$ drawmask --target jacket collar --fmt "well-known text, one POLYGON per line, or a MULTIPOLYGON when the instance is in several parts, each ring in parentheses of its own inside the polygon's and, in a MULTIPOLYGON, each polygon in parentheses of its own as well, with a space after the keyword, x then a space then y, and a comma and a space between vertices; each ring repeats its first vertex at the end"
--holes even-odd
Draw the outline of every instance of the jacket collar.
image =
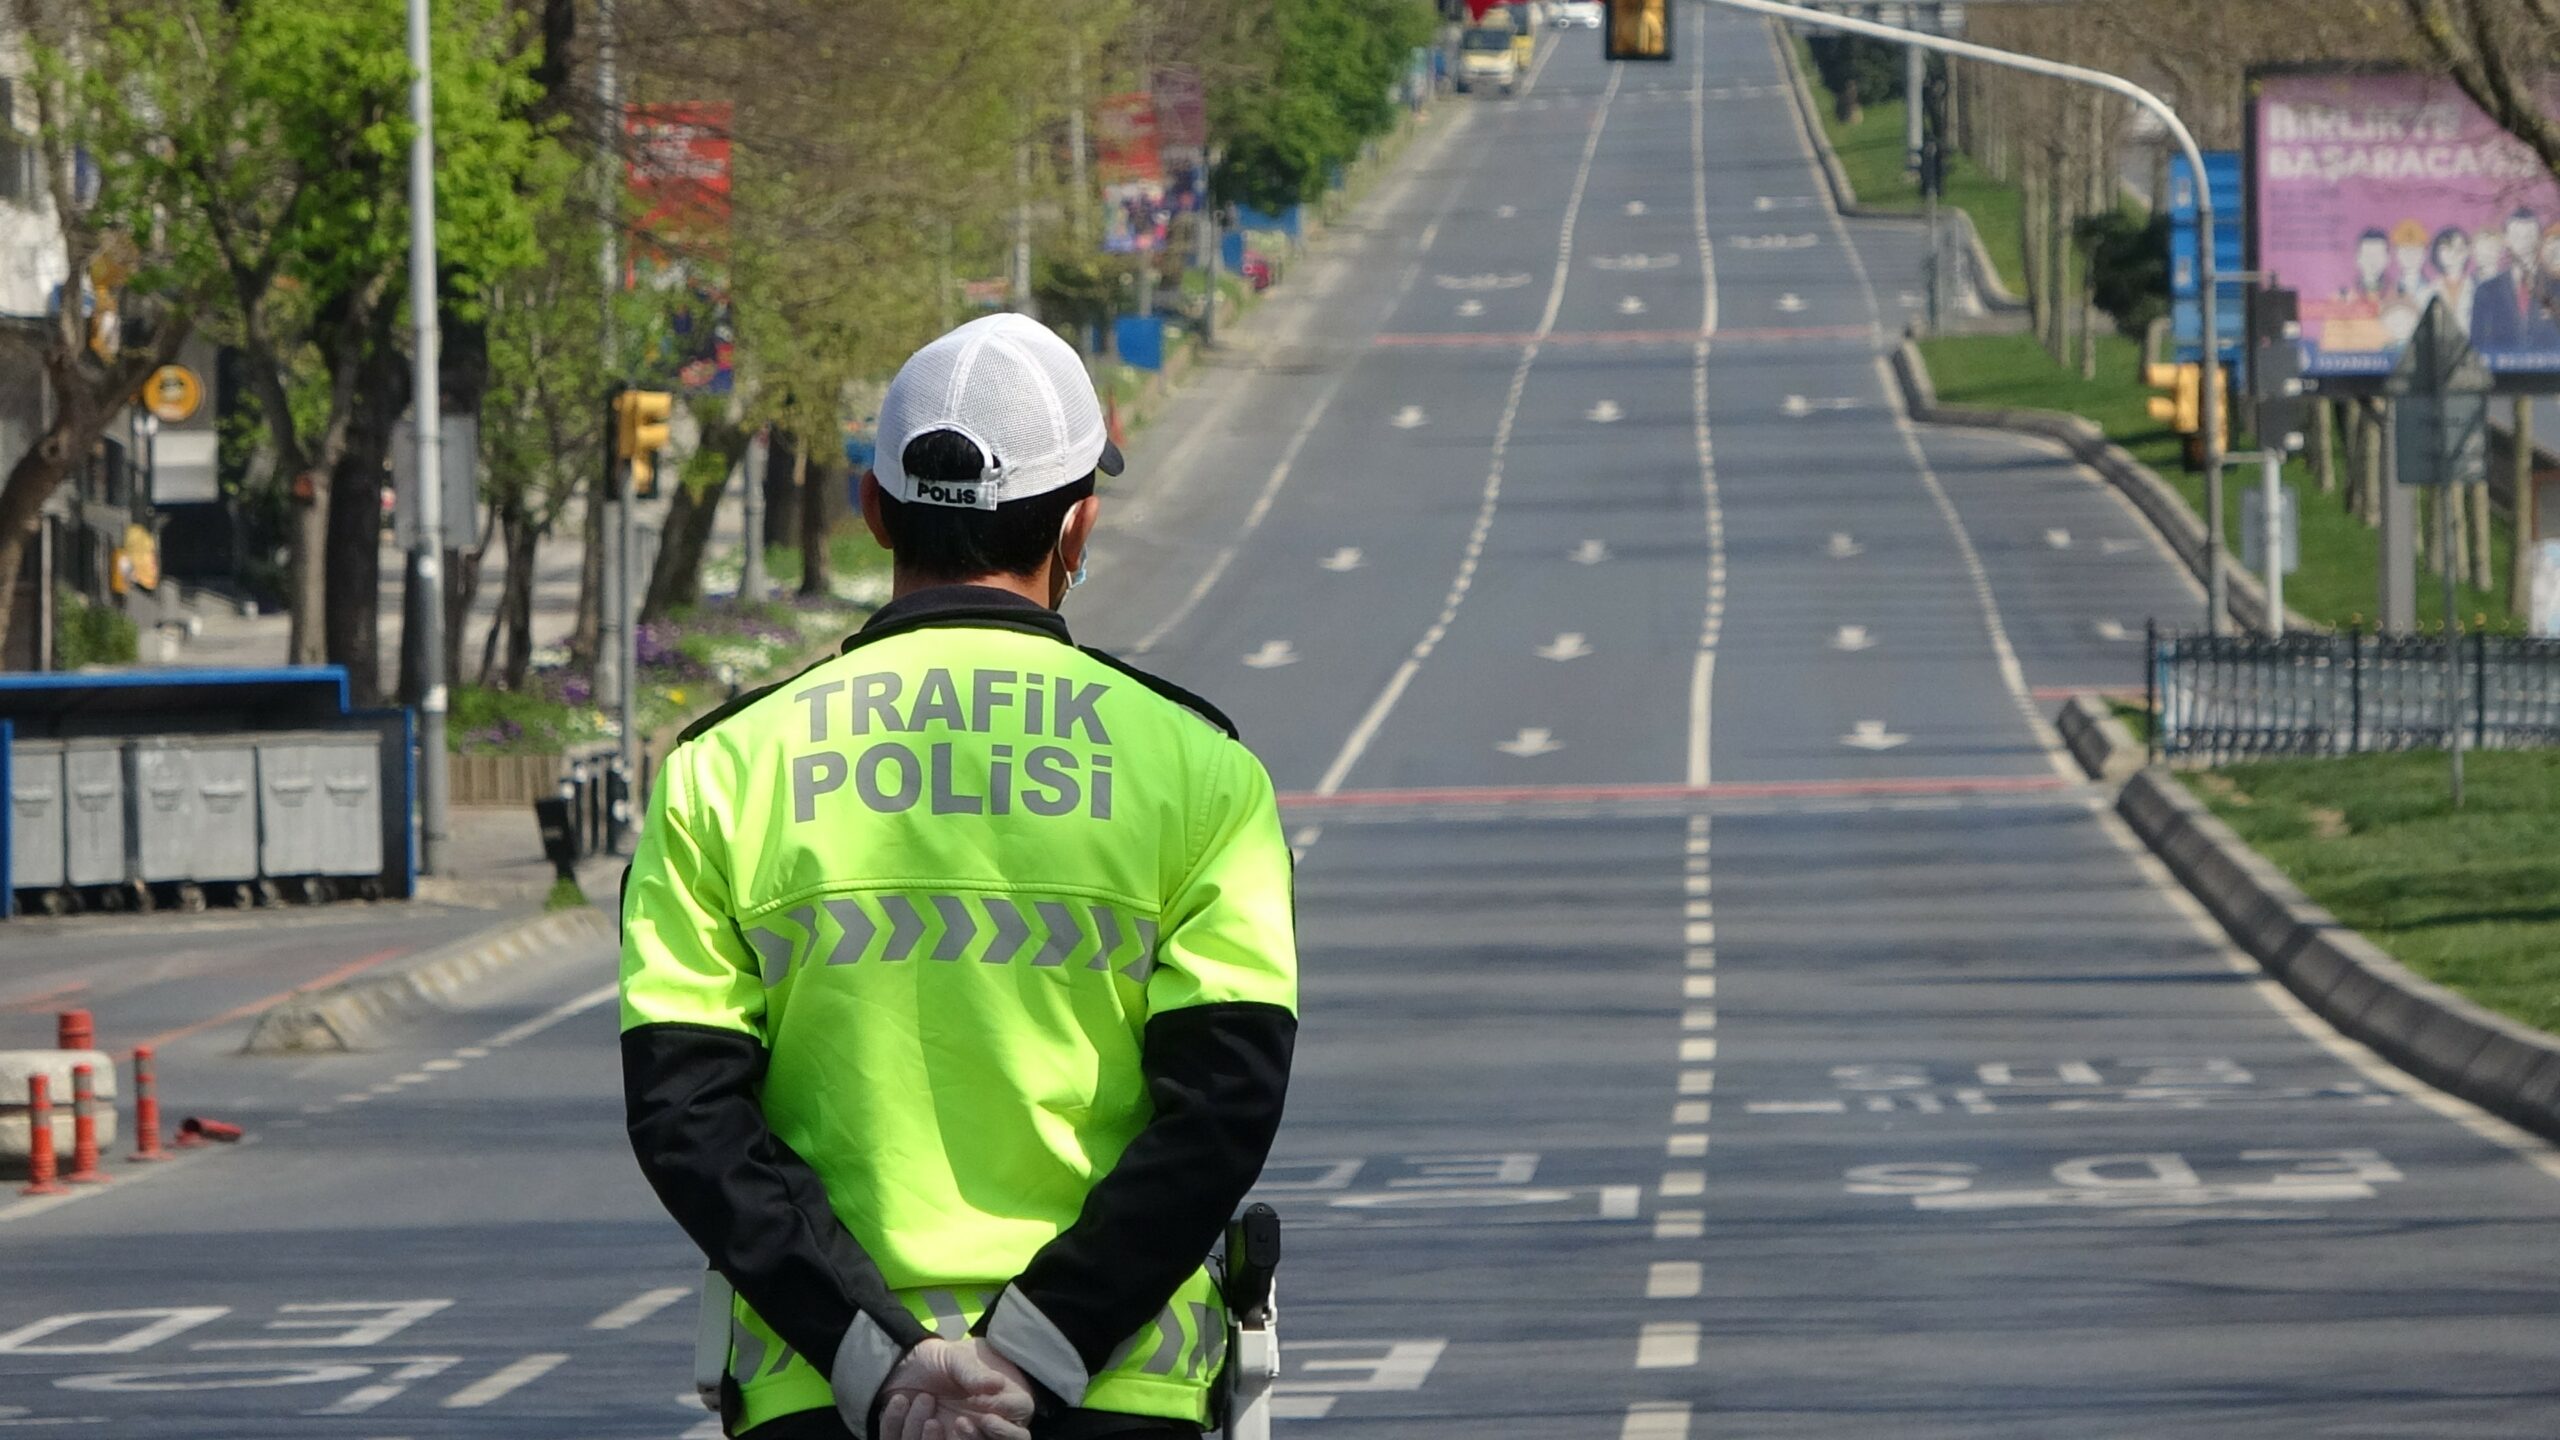
POLYGON ((930 627, 965 626, 1013 629, 1044 636, 1065 644, 1074 644, 1064 618, 1057 612, 1013 592, 996 587, 958 584, 920 589, 880 607, 840 648, 840 654, 894 634, 930 627))

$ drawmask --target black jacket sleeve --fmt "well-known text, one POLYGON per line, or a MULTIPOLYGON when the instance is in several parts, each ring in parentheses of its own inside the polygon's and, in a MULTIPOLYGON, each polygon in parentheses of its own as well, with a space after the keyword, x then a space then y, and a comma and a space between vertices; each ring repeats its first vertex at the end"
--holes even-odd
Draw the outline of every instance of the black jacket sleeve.
POLYGON ((668 1210, 711 1263, 790 1347, 825 1374, 835 1374, 837 1352, 861 1317, 875 1343, 901 1354, 930 1333, 895 1298, 872 1260, 832 1211, 819 1175, 768 1127, 758 1096, 769 1056, 753 1036, 709 1026, 660 1023, 638 1026, 622 1034, 627 1126, 641 1170, 668 1210))
MULTIPOLYGON (((1141 1066, 1155 1113, 1110 1171, 1089 1192, 1077 1220, 1040 1250, 979 1327, 1018 1362, 1024 1358, 1007 1342, 1008 1306, 1022 1302, 1081 1359, 1085 1379, 1105 1365, 1116 1346, 1151 1320, 1206 1258, 1261 1171, 1281 1119, 1296 1028, 1291 1011, 1278 1005, 1232 1002, 1178 1009, 1153 1016, 1144 1033, 1141 1066)), ((1079 1388, 1026 1361, 1035 1378, 1073 1401, 1079 1388)))

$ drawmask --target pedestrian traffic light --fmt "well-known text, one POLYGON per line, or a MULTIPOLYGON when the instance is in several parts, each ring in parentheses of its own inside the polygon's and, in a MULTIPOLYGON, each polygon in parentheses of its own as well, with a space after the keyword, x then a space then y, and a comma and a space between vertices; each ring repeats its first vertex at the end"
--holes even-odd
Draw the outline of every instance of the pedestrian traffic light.
POLYGON ((617 390, 612 396, 616 457, 628 466, 631 494, 636 498, 655 498, 658 455, 670 444, 673 396, 667 392, 641 390, 617 390))

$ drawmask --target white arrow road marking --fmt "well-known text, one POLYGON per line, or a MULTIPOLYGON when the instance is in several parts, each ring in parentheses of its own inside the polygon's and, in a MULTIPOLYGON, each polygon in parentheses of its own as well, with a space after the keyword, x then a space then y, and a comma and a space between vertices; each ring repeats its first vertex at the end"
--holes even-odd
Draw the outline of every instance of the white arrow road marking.
POLYGON ((1418 428, 1428 423, 1427 415, 1422 408, 1416 405, 1405 405, 1392 418, 1390 423, 1400 429, 1411 429, 1418 428))
POLYGON ((1585 539, 1570 553, 1570 557, 1576 564, 1595 565, 1610 558, 1610 553, 1605 543, 1598 539, 1585 539))
POLYGON ((1457 308, 1457 314, 1462 317, 1470 318, 1481 315, 1485 308, 1482 301, 1470 298, 1461 302, 1457 308))
POLYGON ((2142 542, 2136 539, 2114 538, 2104 538, 2099 542, 2102 554, 2113 556, 2140 549, 2142 542))
POLYGON ((1794 314, 1802 311, 1808 307, 1800 295, 1790 292, 1781 295, 1775 304, 1782 313, 1794 314))
POLYGON ((1586 413, 1586 419, 1595 423, 1614 423, 1623 418, 1624 413, 1615 401, 1604 399, 1594 404, 1586 413))
POLYGON ((1434 282, 1440 288, 1459 291, 1494 290, 1508 290, 1528 284, 1531 277, 1525 273, 1505 274, 1481 273, 1463 276, 1443 274, 1435 275, 1434 282))
POLYGON ((1840 743, 1855 748, 1878 752, 1904 745, 1909 739, 1908 735, 1888 732, 1882 720, 1861 720, 1855 723, 1852 734, 1840 738, 1840 743))
POLYGON ((1619 313, 1625 315, 1643 314, 1646 309, 1644 302, 1636 296, 1629 295, 1622 298, 1617 307, 1619 313))
POLYGON ((1877 643, 1865 626, 1843 625, 1838 630, 1832 643, 1834 648, 1846 652, 1854 653, 1871 648, 1877 643))
POLYGON ((1272 669, 1295 663, 1298 658, 1295 654, 1290 641, 1275 639, 1265 641, 1257 651, 1245 657, 1243 663, 1250 667, 1260 669, 1272 669))
POLYGON ((1344 573, 1360 567, 1363 562, 1363 552, 1357 547, 1341 547, 1320 562, 1321 567, 1336 573, 1344 573))
POLYGON ((1854 558, 1863 553, 1864 546, 1845 533, 1835 532, 1829 536, 1827 552, 1831 558, 1838 559, 1854 558))
POLYGON ((1604 271, 1648 271, 1675 268, 1679 263, 1679 256, 1675 254, 1655 255, 1628 254, 1615 256, 1595 257, 1593 264, 1604 271))
POLYGON ((2051 547, 2057 549, 2069 549, 2073 540, 2067 529, 2057 527, 2045 530, 2045 541, 2051 547))
POLYGON ((1755 197, 1754 210, 1762 212, 1780 209, 1808 208, 1815 202, 1812 196, 1766 196, 1755 197))
POLYGON ((1802 418, 1817 412, 1844 411, 1859 408, 1861 402, 1853 398, 1837 397, 1816 399, 1792 394, 1787 397, 1782 406, 1783 413, 1793 418, 1802 418))
POLYGON ((1817 237, 1811 234, 1738 236, 1727 242, 1734 248, 1747 251, 1786 251, 1815 248, 1819 242, 1817 237))
POLYGON ((1562 632, 1552 641, 1536 649, 1535 653, 1541 657, 1553 661, 1564 662, 1590 655, 1594 650, 1581 632, 1562 632))
POLYGON ((1641 216, 1647 213, 1647 207, 1642 200, 1629 200, 1625 206, 1625 214, 1631 217, 1641 216))
POLYGON ((2122 623, 2113 619, 2102 619, 2094 622, 2093 627, 2100 639, 2112 642, 2121 642, 2129 640, 2133 637, 2122 623))
POLYGON ((1494 748, 1520 758, 1530 758, 1562 749, 1562 745, 1553 739, 1552 730, 1545 728, 1522 728, 1515 738, 1496 744, 1494 748))

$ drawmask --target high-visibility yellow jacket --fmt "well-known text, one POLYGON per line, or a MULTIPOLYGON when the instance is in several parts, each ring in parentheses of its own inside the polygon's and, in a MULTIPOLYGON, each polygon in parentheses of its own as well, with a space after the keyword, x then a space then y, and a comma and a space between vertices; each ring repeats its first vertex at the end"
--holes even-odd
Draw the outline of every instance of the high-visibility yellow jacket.
POLYGON ((1203 1261, 1260 1170, 1279 1118, 1296 1022, 1291 861, 1268 775, 1214 709, 1168 684, 1073 644, 1056 613, 992 588, 947 587, 894 601, 829 661, 707 717, 667 757, 624 892, 623 1043, 630 1130, 644 1171, 681 1224, 736 1290, 728 1414, 733 1433, 785 1414, 833 1405, 864 1435, 882 1378, 927 1333, 981 1333, 1065 1405, 1200 1420, 1224 1347, 1224 1313, 1203 1261))

